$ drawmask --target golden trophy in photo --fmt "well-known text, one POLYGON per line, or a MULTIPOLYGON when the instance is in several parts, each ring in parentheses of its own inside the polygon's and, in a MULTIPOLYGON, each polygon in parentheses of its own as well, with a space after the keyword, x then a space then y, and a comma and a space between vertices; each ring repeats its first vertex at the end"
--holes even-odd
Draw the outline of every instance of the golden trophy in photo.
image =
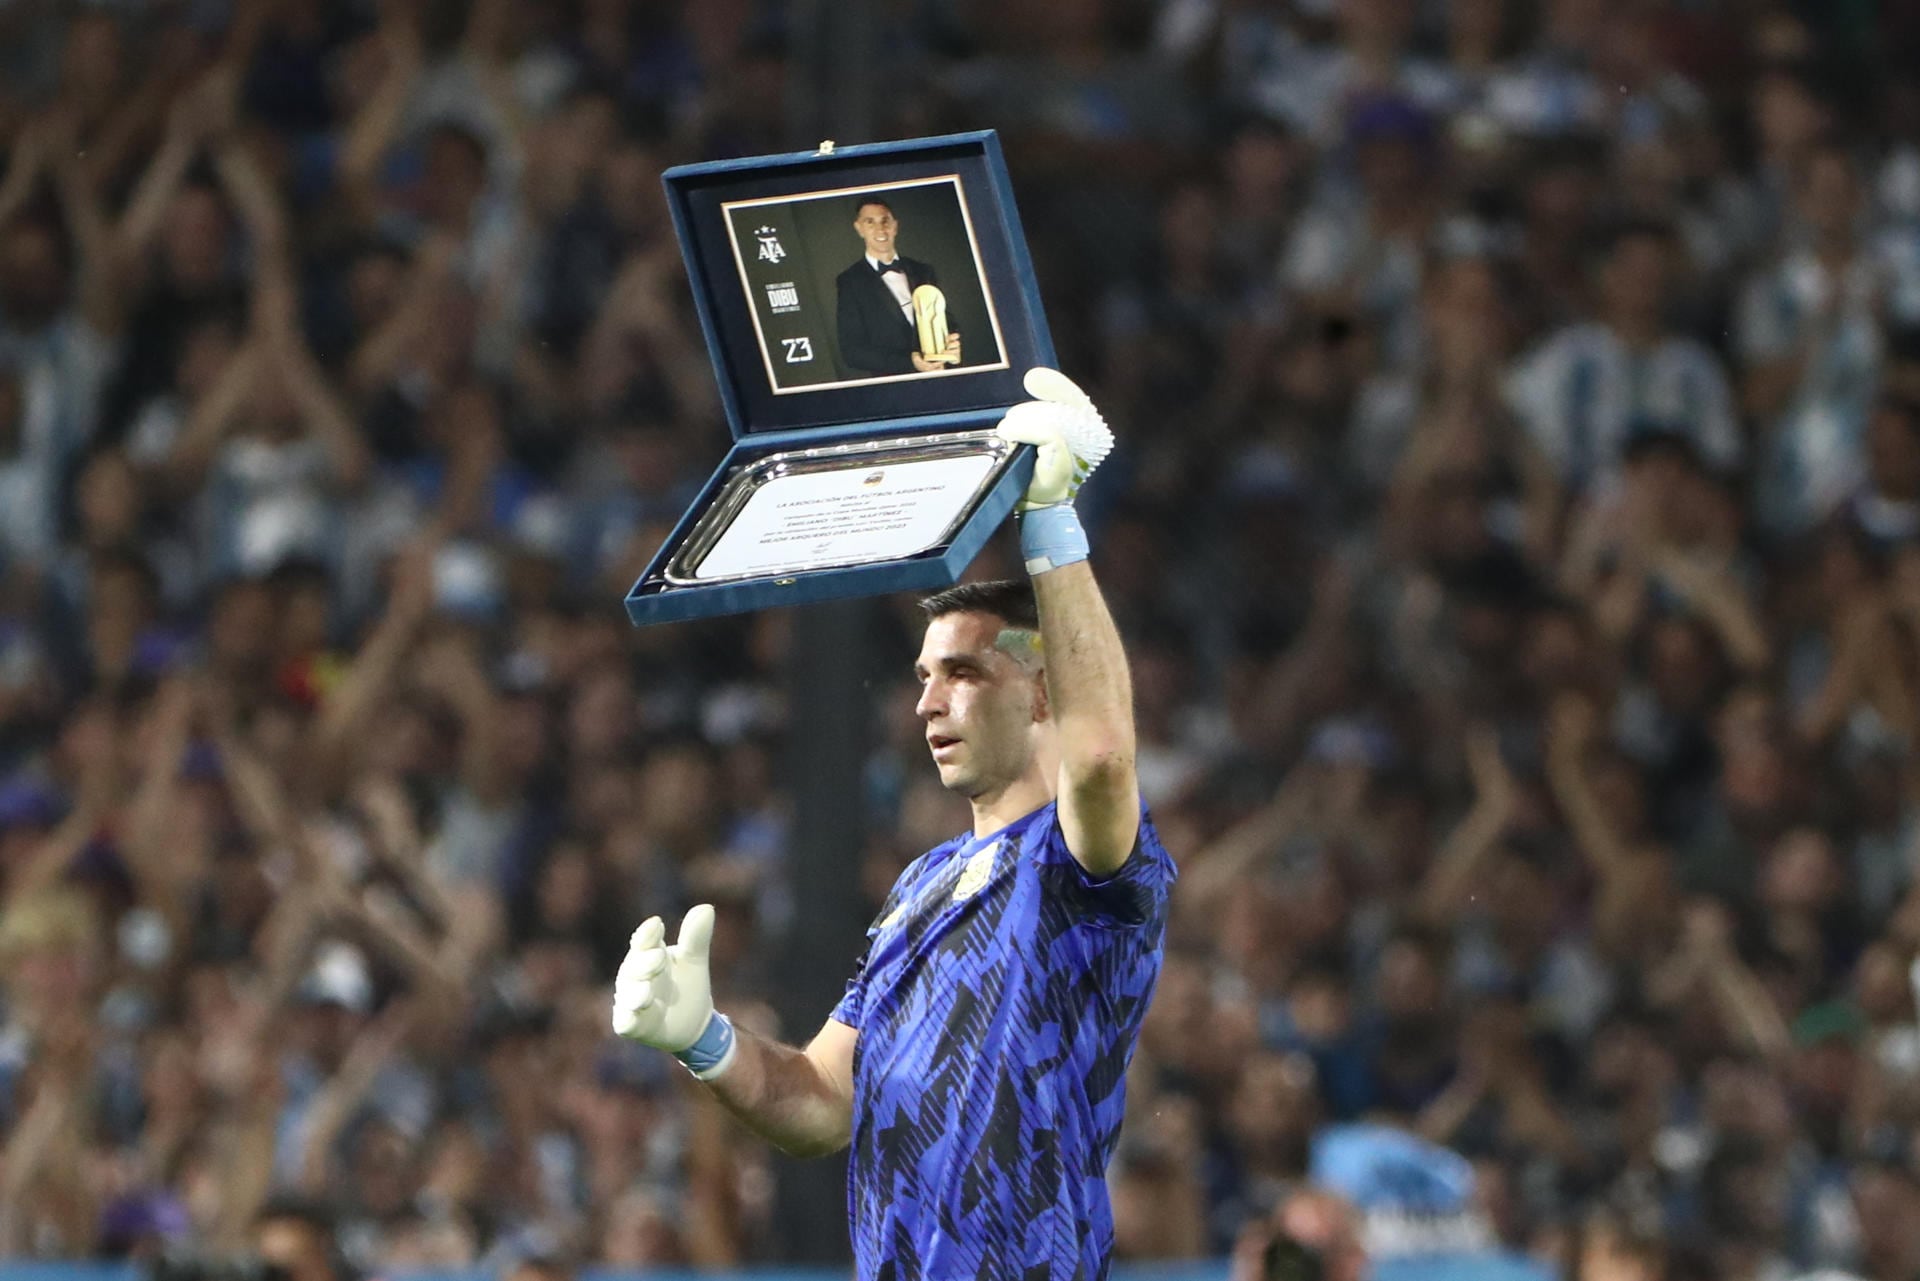
POLYGON ((911 301, 914 312, 921 357, 927 362, 954 363, 959 358, 948 349, 949 337, 945 295, 936 285, 923 284, 912 290, 911 301))

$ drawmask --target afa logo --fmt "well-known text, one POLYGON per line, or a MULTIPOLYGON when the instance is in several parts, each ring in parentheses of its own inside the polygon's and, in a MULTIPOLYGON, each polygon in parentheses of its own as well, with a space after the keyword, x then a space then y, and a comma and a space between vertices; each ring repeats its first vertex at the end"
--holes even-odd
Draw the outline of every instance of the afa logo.
POLYGON ((995 841, 969 858, 963 867, 953 892, 952 901, 959 902, 973 896, 986 886, 992 875, 1003 842, 995 841))
POLYGON ((863 478, 861 484, 865 487, 872 487, 879 484, 884 480, 885 474, 884 470, 872 472, 863 478))
POLYGON ((784 260, 787 254, 779 240, 776 228, 769 226, 761 226, 754 233, 759 246, 756 257, 758 261, 777 263, 784 260))

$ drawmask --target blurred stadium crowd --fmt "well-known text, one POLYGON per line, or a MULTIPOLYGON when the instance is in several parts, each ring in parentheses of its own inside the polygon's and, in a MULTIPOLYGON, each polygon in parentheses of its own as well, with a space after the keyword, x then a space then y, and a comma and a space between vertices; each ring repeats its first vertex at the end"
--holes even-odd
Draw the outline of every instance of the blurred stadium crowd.
MULTIPOLYGON (((1123 445, 1086 497, 1099 571, 1134 657, 1144 787, 1182 871, 1164 976, 1132 1074, 1131 1117, 1112 1176, 1123 1258, 1222 1255, 1300 1182, 1316 1128, 1365 1116, 1428 1136, 1474 1162, 1478 1206, 1503 1239, 1586 1278, 1782 1278, 1825 1267, 1890 1281, 1920 1273, 1920 1042, 1913 971, 1920 933, 1920 14, 1891 0, 871 0, 880 138, 991 126, 1002 132, 1064 368, 1091 386, 1123 445)), ((756 0, 11 1, 0 25, 0 1256, 117 1257, 168 1242, 237 1248, 268 1197, 321 1205, 361 1267, 455 1266, 544 1249, 618 1266, 778 1261, 767 1158, 657 1057, 610 1042, 605 984, 639 918, 715 900, 722 1004, 768 1026, 769 962, 791 919, 782 693, 791 619, 780 614, 631 632, 616 606, 726 439, 656 178, 666 163, 784 150, 793 30, 756 0)), ((966 826, 965 804, 939 791, 910 711, 911 608, 893 608, 864 887, 876 905, 904 861, 966 826)))

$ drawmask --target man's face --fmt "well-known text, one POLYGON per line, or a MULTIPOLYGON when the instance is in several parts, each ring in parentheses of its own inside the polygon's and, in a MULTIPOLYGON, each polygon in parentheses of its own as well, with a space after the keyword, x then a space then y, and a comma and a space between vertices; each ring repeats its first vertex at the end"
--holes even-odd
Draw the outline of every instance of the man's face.
POLYGON ((1025 773, 1035 750, 1033 730, 1047 715, 1043 679, 1038 668, 1024 665, 995 644, 1007 624, 995 615, 967 611, 940 617, 929 623, 915 670, 923 688, 916 707, 944 787, 972 798, 1002 787, 1025 773))
POLYGON ((471 136, 457 131, 442 129, 429 138, 424 159, 425 179, 423 187, 430 194, 431 214, 440 225, 460 226, 469 218, 473 205, 485 191, 487 175, 487 156, 482 144, 471 136))
POLYGON ((223 277, 232 232, 225 206, 217 193, 207 187, 193 186, 181 192, 168 210, 163 231, 163 250, 170 270, 179 284, 196 291, 212 289, 223 277))
POLYGON ((860 207, 854 225, 865 246, 867 253, 880 260, 890 260, 896 253, 896 241, 899 225, 891 210, 885 205, 869 203, 860 207))
POLYGON ((1670 264, 1666 242, 1654 236, 1640 235, 1623 241, 1608 261, 1603 287, 1616 307, 1635 315, 1657 315, 1665 301, 1670 264))
POLYGON ((1832 239, 1846 237, 1852 230, 1859 211, 1859 184, 1849 160, 1843 153, 1827 152, 1815 156, 1808 166, 1799 195, 1802 216, 1819 235, 1832 239))

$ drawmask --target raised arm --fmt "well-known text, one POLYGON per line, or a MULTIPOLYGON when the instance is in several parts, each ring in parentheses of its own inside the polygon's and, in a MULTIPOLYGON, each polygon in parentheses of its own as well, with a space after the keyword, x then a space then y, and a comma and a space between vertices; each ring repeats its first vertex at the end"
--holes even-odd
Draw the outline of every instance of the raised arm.
POLYGON ((310 796, 330 799, 349 783, 349 765, 365 728, 380 700, 388 695, 404 657, 433 609, 432 562, 435 548, 429 544, 406 548, 395 561, 387 607, 359 650, 336 689, 325 700, 310 734, 311 756, 303 790, 310 796))
POLYGON ((371 451, 301 334, 297 317, 298 304, 289 264, 277 257, 261 266, 255 285, 256 324, 263 358, 272 364, 309 434, 320 443, 328 458, 336 484, 344 491, 356 491, 365 483, 372 466, 371 451))
POLYGON ((248 145, 236 135, 222 140, 214 155, 214 169, 220 183, 252 240, 256 259, 261 262, 277 262, 288 249, 288 229, 282 199, 248 145))
POLYGON ((119 333, 126 311, 126 291, 121 278, 120 261, 113 248, 113 236, 101 207, 97 189, 69 123, 56 137, 51 166, 55 189, 66 217, 75 252, 77 272, 77 295, 82 316, 97 335, 107 336, 119 333))
POLYGON ((249 344, 230 357, 211 388, 194 404, 181 433, 156 469, 158 486, 170 498, 179 501, 195 493, 230 430, 252 403, 263 359, 259 344, 249 344))
POLYGON ((1284 779, 1269 802, 1192 855, 1182 867, 1182 898, 1195 912, 1204 914, 1210 904, 1223 903, 1235 888, 1244 885, 1262 862, 1275 859, 1290 839, 1306 822, 1315 780, 1306 768, 1297 765, 1284 779))
POLYGON ((0 900, 0 912, 18 905, 62 880, 110 813, 118 781, 117 752, 103 752, 86 764, 72 810, 60 825, 26 851, 8 879, 4 895, 0 900))
POLYGON ((1056 791, 1060 821, 1071 854, 1091 876, 1105 877, 1116 873, 1132 852, 1139 829, 1140 806, 1130 674, 1120 636, 1091 572, 1087 539, 1072 504, 1079 485, 1111 448, 1112 435, 1083 391, 1055 370, 1035 369, 1026 376, 1026 389, 1039 399, 1011 409, 998 428, 1003 438, 1036 446, 1035 466, 1020 515, 1022 554, 1033 580, 1040 621, 1050 712, 1056 725, 1061 758, 1056 791))
POLYGON ((1722 904, 1705 898, 1690 905, 1684 913, 1679 943, 1670 956, 1649 975, 1649 994, 1656 1004, 1674 1007, 1697 993, 1706 997, 1725 1032, 1740 1039, 1747 1048, 1776 1063, 1791 1049, 1791 1033, 1760 980, 1742 961, 1733 943, 1733 921, 1722 904))
POLYGON ((324 1196, 335 1171, 334 1152, 337 1141, 368 1096, 384 1066, 394 1057, 417 1021, 417 998, 403 999, 388 1006, 356 1040, 332 1078, 314 1096, 307 1115, 305 1145, 298 1181, 300 1190, 310 1196, 324 1196))
POLYGON ((1769 638, 1751 602, 1730 569, 1670 547, 1663 547, 1655 553, 1649 569, 1667 588, 1689 605, 1716 635, 1732 661, 1746 674, 1763 673, 1772 659, 1769 638))
POLYGON ((215 68, 177 98, 170 109, 163 139, 140 179, 112 234, 117 273, 130 280, 142 280, 147 266, 147 256, 158 237, 168 211, 182 187, 196 157, 207 140, 226 136, 232 126, 236 81, 230 69, 215 68))
POLYGON ((454 278, 454 262, 458 246, 446 233, 432 232, 424 239, 413 258, 397 307, 357 344, 349 358, 344 376, 348 391, 358 400, 369 398, 399 376, 431 330, 437 313, 445 305, 448 289, 454 278))
POLYGON ((349 123, 345 132, 339 164, 340 184, 356 217, 371 224, 378 210, 379 169, 397 135, 423 61, 420 37, 410 13, 396 5, 377 34, 387 65, 378 86, 349 123))
POLYGON ((1033 580, 1039 609, 1050 706, 1058 728, 1061 756, 1057 795, 1061 825, 1070 851, 1090 875, 1107 877, 1118 870, 1133 850, 1139 827, 1140 796, 1135 764, 1136 745, 1129 671, 1120 636, 1086 561, 1035 573, 1033 580))
POLYGON ((436 938, 435 968, 463 984, 477 971, 481 959, 492 951, 504 932, 500 898, 488 884, 473 881, 453 882, 436 872, 426 863, 422 841, 403 791, 394 779, 368 775, 355 786, 354 801, 370 826, 373 854, 398 880, 402 889, 428 921, 436 938))
POLYGON ((1597 712, 1582 695, 1564 693, 1550 708, 1546 757, 1546 777, 1585 861, 1603 882, 1616 878, 1626 869, 1633 852, 1613 822, 1588 778, 1586 755, 1594 736, 1597 712))
POLYGON ((1460 914, 1490 855, 1507 831, 1517 808, 1517 785, 1500 752, 1497 736, 1492 726, 1481 724, 1467 729, 1466 755, 1475 790, 1473 806, 1449 835, 1420 883, 1416 896, 1416 912, 1436 923, 1449 924, 1460 914))
POLYGON ((7 164, 4 175, 0 177, 0 227, 9 224, 26 208, 38 192, 50 157, 49 136, 51 129, 46 121, 36 121, 23 126, 15 135, 7 152, 7 164))
POLYGON ((126 814, 119 844, 144 902, 157 906, 173 928, 182 931, 190 919, 189 889, 200 870, 180 849, 171 847, 166 839, 169 818, 178 801, 181 761, 192 736, 194 713, 192 690, 184 678, 175 677, 162 684, 156 694, 153 727, 146 744, 142 773, 126 814))

